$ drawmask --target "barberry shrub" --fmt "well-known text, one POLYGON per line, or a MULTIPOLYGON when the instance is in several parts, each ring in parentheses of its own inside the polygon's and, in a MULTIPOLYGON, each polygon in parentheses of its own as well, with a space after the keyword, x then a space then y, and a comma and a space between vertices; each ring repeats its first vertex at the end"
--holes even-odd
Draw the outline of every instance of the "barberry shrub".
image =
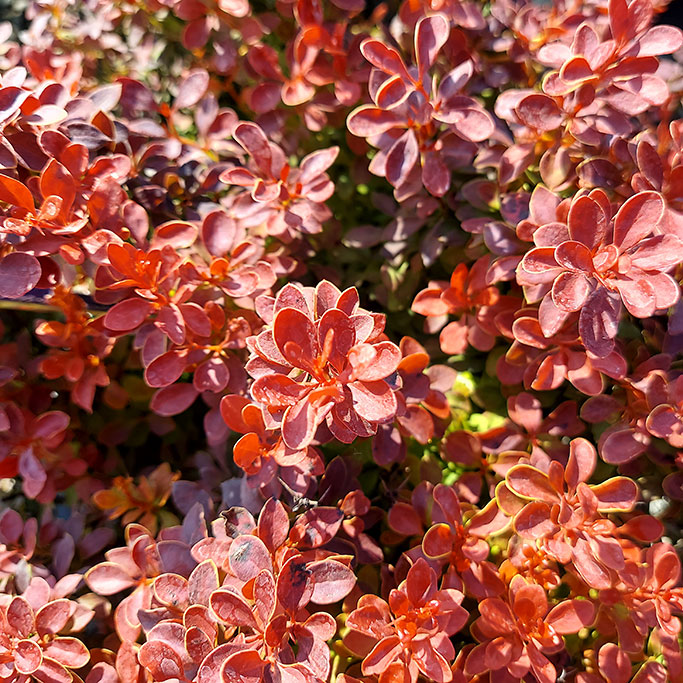
POLYGON ((667 1, 399 0, 377 4, 358 0, 34 0, 0 25, 0 683, 683 683, 681 555, 683 544, 683 32, 661 21, 667 1))

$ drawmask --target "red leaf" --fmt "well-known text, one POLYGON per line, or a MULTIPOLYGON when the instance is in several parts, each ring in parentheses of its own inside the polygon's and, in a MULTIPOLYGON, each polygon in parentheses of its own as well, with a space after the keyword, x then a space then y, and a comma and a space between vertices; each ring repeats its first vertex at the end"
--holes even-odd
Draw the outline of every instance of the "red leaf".
POLYGON ((529 465, 522 464, 515 466, 508 471, 506 478, 507 485, 513 492, 522 497, 533 500, 534 499, 552 504, 559 502, 559 493, 553 488, 547 475, 539 470, 529 465))
POLYGON ((333 539, 341 526, 344 516, 341 510, 331 507, 316 507, 300 516, 289 533, 290 541, 300 548, 315 548, 323 545, 333 539))
POLYGON ((683 35, 680 29, 674 26, 663 25, 651 27, 638 41, 638 56, 655 56, 674 53, 683 45, 683 35))
POLYGON ((411 92, 407 87, 400 75, 394 75, 383 82, 376 92, 374 98, 376 104, 383 109, 388 110, 398 107, 407 99, 411 92))
POLYGON ((276 344, 282 354, 293 366, 308 369, 318 356, 320 351, 317 341, 316 329, 309 317, 295 308, 284 308, 276 314, 273 324, 273 336, 276 344), (294 344, 298 348, 296 354, 292 351, 294 347, 287 344, 294 344))
POLYGON ((594 446, 588 441, 582 438, 572 439, 570 446, 570 453, 564 476, 570 491, 575 491, 579 484, 588 480, 595 469, 597 462, 597 455, 594 446))
POLYGON ((613 279, 613 282, 616 286, 623 302, 629 313, 638 318, 647 318, 652 316, 657 308, 656 291, 652 282, 648 279, 641 277, 634 279, 628 276, 621 276, 613 279))
POLYGON ((36 630, 41 637, 48 634, 55 635, 61 631, 67 623, 71 615, 71 605, 69 601, 65 599, 61 599, 51 601, 43 606, 36 612, 35 619, 36 630))
POLYGON ((354 110, 349 116, 347 120, 347 128, 353 135, 366 138, 380 134, 399 126, 405 127, 400 117, 391 111, 386 111, 372 105, 364 105, 354 110))
POLYGON ((551 507, 545 502, 539 501, 529 503, 514 517, 514 528, 520 536, 534 540, 543 538, 552 537, 559 527, 551 520, 551 507))
POLYGON ((614 219, 614 243, 622 252, 637 244, 656 229, 664 213, 665 205, 660 193, 648 191, 639 193, 631 197, 621 206, 614 219))
POLYGON ((158 312, 155 325, 166 334, 173 343, 179 345, 184 343, 185 339, 185 327, 183 318, 179 308, 175 304, 171 304, 162 307, 158 312))
POLYGON ((545 621, 549 625, 558 633, 562 635, 578 633, 578 631, 591 625, 595 614, 595 607, 590 601, 574 599, 575 600, 566 600, 552 608, 546 617, 545 621))
POLYGON ((198 393, 194 386, 190 384, 177 383, 159 390, 155 393, 149 405, 153 411, 159 415, 166 416, 172 416, 185 411, 193 403, 196 398, 198 393))
POLYGON ((453 548, 453 537, 449 524, 442 523, 433 526, 426 532, 422 541, 422 549, 425 555, 430 558, 437 558, 442 557, 452 552, 453 548))
POLYGON ((591 252, 586 246, 581 243, 569 240, 562 243, 555 248, 555 259, 560 266, 571 271, 589 273, 593 272, 593 260, 591 252))
POLYGON ((392 146, 387 156, 385 165, 386 171, 386 179, 395 187, 400 187, 407 179, 410 173, 419 159, 419 149, 416 137, 412 130, 407 130, 392 146))
POLYGON ((145 300, 137 298, 131 298, 118 303, 111 309, 107 313, 104 318, 104 325, 109 329, 115 332, 129 332, 136 329, 143 323, 154 308, 153 304, 145 300))
POLYGON ((169 221, 157 227, 152 238, 152 247, 156 249, 161 249, 165 246, 170 246, 176 249, 182 249, 190 247, 195 241, 199 233, 198 227, 191 223, 179 221, 169 221))
POLYGON ((427 17, 423 17, 417 24, 415 31, 415 52, 420 80, 424 82, 428 71, 435 62, 439 52, 448 39, 450 32, 450 26, 448 21, 441 13, 427 17))
POLYGON ((629 38, 630 20, 628 5, 626 0, 608 0, 608 11, 610 27, 612 36, 617 43, 623 43, 629 38))
POLYGON ((183 350, 173 350, 165 353, 155 359, 146 369, 144 374, 146 383, 151 387, 165 387, 170 385, 178 380, 185 370, 187 359, 187 351, 183 350))
POLYGON ((605 236, 607 225, 606 218, 601 206, 595 201, 589 197, 584 195, 573 201, 568 214, 567 223, 571 240, 580 242, 593 251, 601 244, 605 236))
POLYGON ((387 521, 391 529, 400 534, 407 536, 423 534, 422 523, 419 516, 412 505, 402 502, 398 502, 393 505, 388 514, 387 521))
POLYGON ((613 643, 605 643, 600 649, 598 653, 598 662, 599 670, 610 683, 627 683, 631 680, 632 666, 629 656, 619 647, 613 643))
POLYGON ((308 604, 313 594, 313 581, 311 576, 312 572, 307 567, 306 562, 299 557, 293 557, 284 564, 280 571, 277 581, 277 596, 280 603, 285 610, 294 613, 308 604))
POLYGON ((215 393, 222 391, 227 385, 230 378, 230 374, 224 361, 221 357, 213 356, 203 362, 196 368, 193 380, 194 387, 200 392, 207 391, 211 391, 215 393))
POLYGON ((427 191, 434 196, 439 197, 443 196, 450 186, 451 178, 450 172, 438 152, 431 150, 426 150, 423 155, 422 170, 422 181, 427 191))
POLYGON ((367 676, 375 674, 382 674, 389 666, 393 662, 399 658, 403 652, 403 646, 398 636, 394 635, 381 639, 363 661, 362 666, 363 675, 367 676))
POLYGON ((263 131, 257 124, 249 122, 243 122, 236 126, 233 135, 234 139, 247 151, 261 171, 270 177, 271 171, 272 153, 269 142, 263 131))
POLYGON ((299 168, 300 174, 298 180, 303 185, 311 182, 319 178, 335 161, 339 153, 339 147, 334 147, 318 150, 304 157, 299 164, 299 168))
POLYGON ((609 294, 604 288, 600 287, 590 297, 581 311, 579 319, 579 332, 586 349, 599 358, 603 358, 609 355, 614 348, 614 339, 617 334, 621 308, 619 299, 609 294))
POLYGON ((58 196, 62 200, 59 215, 66 219, 69 214, 72 205, 76 195, 76 185, 73 178, 66 168, 55 159, 52 159, 41 173, 40 184, 41 192, 44 198, 54 195, 58 196))
POLYGON ((282 426, 282 437, 286 445, 293 450, 300 450, 306 448, 312 441, 318 426, 329 412, 334 405, 331 401, 315 402, 315 405, 307 395, 297 403, 287 408, 283 417, 282 426))
POLYGON ((61 411, 49 411, 42 414, 32 422, 30 430, 33 437, 43 439, 52 439, 67 429, 70 421, 70 417, 61 411))
POLYGON ((33 452, 33 450, 29 448, 20 455, 18 470, 23 479, 22 485, 22 489, 25 495, 29 498, 36 498, 43 489, 47 481, 47 474, 41 462, 33 452))
POLYGON ((516 107, 515 111, 524 124, 539 131, 549 131, 554 130, 560 127, 563 121, 563 115, 553 98, 541 93, 534 93, 523 98, 516 107))
POLYGON ((23 183, 8 176, 0 174, 0 201, 23 208, 31 214, 35 214, 35 206, 32 194, 29 190, 23 183))
MULTIPOLYGON (((264 680, 264 670, 267 664, 261 657, 257 651, 249 649, 234 654, 229 657, 222 666, 220 679, 222 683, 259 683, 264 680)), ((281 677, 282 682, 286 683, 286 677, 281 677)))
POLYGON ((543 274, 558 268, 558 264, 555 258, 555 248, 551 247, 537 247, 527 252, 521 262, 522 269, 531 274, 543 274))
POLYGON ((248 602, 242 597, 230 590, 219 589, 212 593, 210 599, 210 604, 211 608, 220 621, 231 626, 256 628, 257 624, 253 614, 252 609, 248 602))
POLYGON ((361 44, 361 53, 373 66, 390 75, 398 75, 402 77, 407 85, 413 85, 414 81, 410 75, 399 53, 393 48, 387 46, 378 40, 368 39, 361 44))
POLYGON ((376 381, 355 381, 348 384, 353 400, 353 408, 360 417, 372 423, 378 423, 385 422, 392 418, 396 413, 398 405, 396 395, 384 380, 376 381))

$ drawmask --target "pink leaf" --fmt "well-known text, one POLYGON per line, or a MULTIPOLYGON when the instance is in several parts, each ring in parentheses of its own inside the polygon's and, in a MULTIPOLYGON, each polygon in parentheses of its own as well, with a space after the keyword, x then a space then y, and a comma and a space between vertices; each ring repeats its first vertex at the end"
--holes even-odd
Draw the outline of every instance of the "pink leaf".
POLYGON ((376 104, 383 109, 388 110, 396 108, 404 102, 409 96, 411 92, 407 87, 403 79, 398 75, 394 75, 383 82, 376 92, 374 98, 376 104))
POLYGON ((165 246, 170 246, 176 249, 184 249, 190 247, 195 241, 199 233, 198 227, 194 224, 181 221, 170 221, 157 227, 152 240, 152 248, 162 249, 165 246))
POLYGON ((629 655, 614 643, 607 643, 601 646, 598 655, 598 663, 600 671, 610 683, 627 683, 631 678, 632 666, 629 655))
POLYGON ((318 150, 308 155, 302 159, 299 165, 300 174, 298 181, 304 185, 318 178, 333 164, 339 153, 339 147, 334 146, 326 149, 318 150))
MULTIPOLYGON (((260 655, 257 651, 249 649, 233 654, 226 660, 221 669, 220 681, 223 683, 259 683, 264 680, 264 670, 267 666, 267 662, 263 661, 260 655)), ((281 678, 282 683, 287 683, 286 679, 283 675, 281 678)))
POLYGON ((211 608, 220 621, 230 626, 256 628, 257 624, 252 611, 251 607, 244 598, 229 590, 220 589, 213 592, 210 599, 211 608))
POLYGON ((269 551, 263 542, 258 537, 245 535, 237 537, 230 546, 229 555, 229 562, 231 571, 242 581, 248 581, 255 577, 261 570, 272 570, 272 565, 269 551))
POLYGON ((131 587, 135 585, 136 581, 125 571, 119 565, 112 562, 104 562, 94 566, 85 575, 85 581, 89 588, 97 594, 105 596, 112 595, 131 587))
POLYGON ((552 504, 559 502, 559 494, 553 487, 546 474, 535 468, 525 464, 515 466, 508 471, 506 478, 507 485, 513 492, 522 497, 533 500, 542 501, 552 504))
POLYGON ((607 223, 604 212, 599 204, 589 197, 584 195, 579 197, 573 201, 568 214, 567 222, 571 240, 577 241, 583 244, 592 251, 599 247, 605 236, 607 223))
POLYGON ((308 569, 311 573, 311 578, 313 585, 311 600, 318 604, 329 604, 339 601, 348 595, 355 585, 356 581, 355 575, 351 569, 340 562, 332 560, 322 560, 308 564, 308 569))
POLYGON ((341 525, 344 515, 338 508, 320 506, 306 512, 297 519, 290 532, 290 541, 300 548, 315 548, 323 545, 333 539, 341 525))
POLYGON ((69 601, 65 599, 54 600, 46 604, 37 611, 35 617, 36 631, 42 636, 47 634, 54 635, 60 632, 65 626, 71 615, 71 606, 69 601))
POLYGON ((181 81, 173 106, 174 109, 190 108, 198 102, 204 95, 209 85, 209 75, 204 69, 194 69, 181 81))
POLYGON ((72 637, 58 637, 51 642, 44 650, 45 655, 66 667, 74 669, 78 669, 86 665, 90 658, 90 654, 87 648, 79 639, 72 637))
POLYGON ((588 441, 582 438, 572 439, 570 446, 570 453, 565 472, 564 477, 570 490, 575 491, 579 483, 587 481, 590 477, 595 469, 597 462, 597 455, 594 446, 588 441))
POLYGON ((27 600, 20 596, 14 596, 6 608, 6 621, 13 633, 21 637, 25 638, 32 634, 34 627, 34 614, 30 605, 27 600))
POLYGON ((14 299, 22 296, 33 289, 39 282, 42 273, 40 262, 32 255, 19 252, 11 252, 0 261, 0 297, 14 299))
POLYGON ((403 646, 398 637, 392 635, 380 640, 369 654, 363 659, 362 668, 363 675, 368 676, 374 674, 380 674, 386 670, 390 664, 399 658, 403 651, 403 646))
POLYGON ((22 488, 25 495, 29 498, 34 498, 38 496, 47 482, 47 474, 40 460, 36 457, 30 448, 21 454, 19 458, 19 465, 18 470, 23 479, 22 488))
POLYGON ((229 382, 230 374, 226 365, 222 358, 217 356, 212 356, 203 362, 196 368, 193 380, 194 387, 200 392, 207 391, 211 391, 215 393, 223 391, 229 382))
POLYGON ((183 677, 183 665, 179 656, 169 644, 159 640, 154 640, 143 643, 138 653, 138 658, 141 665, 150 672, 154 679, 162 681, 169 679, 183 677))
POLYGON ((592 492, 598 500, 598 510, 602 512, 628 512, 633 509, 638 499, 638 486, 632 479, 625 477, 614 477, 604 482, 590 487, 592 492))
POLYGON ((51 439, 56 437, 62 432, 66 430, 70 421, 70 417, 62 411, 49 411, 42 414, 34 420, 31 426, 31 433, 34 438, 47 439, 51 439))
POLYGON ((651 27, 638 41, 638 56, 655 56, 674 53, 683 45, 683 34, 680 29, 673 26, 663 25, 651 27))
POLYGON ((600 453, 603 459, 610 464, 620 465, 630 461, 637 457, 645 451, 650 440, 649 436, 635 431, 627 425, 615 425, 615 427, 610 428, 601 435, 599 443, 600 453))
POLYGON ((515 109, 517 114, 524 124, 539 131, 550 131, 559 128, 563 121, 563 113, 561 112, 554 99, 541 93, 534 93, 521 100, 515 109))
POLYGON ((39 645, 31 640, 20 640, 14 646, 14 667, 19 674, 30 675, 34 673, 40 666, 43 660, 43 654, 39 645))

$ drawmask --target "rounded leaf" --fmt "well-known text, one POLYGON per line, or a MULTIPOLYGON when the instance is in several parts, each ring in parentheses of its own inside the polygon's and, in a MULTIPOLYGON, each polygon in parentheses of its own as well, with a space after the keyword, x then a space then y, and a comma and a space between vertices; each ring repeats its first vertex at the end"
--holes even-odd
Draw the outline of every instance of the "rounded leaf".
POLYGON ((11 252, 0 261, 0 297, 14 299, 22 296, 33 289, 39 282, 42 272, 38 259, 31 255, 19 252, 11 252))
POLYGON ((118 303, 111 309, 107 313, 104 318, 104 325, 110 330, 117 332, 129 332, 136 329, 143 323, 154 308, 152 304, 144 299, 134 298, 122 301, 118 303))
POLYGON ((242 581, 249 581, 258 575, 260 571, 265 570, 272 571, 272 564, 269 551, 261 539, 255 536, 242 535, 236 538, 231 545, 228 558, 231 570, 235 576, 242 581))

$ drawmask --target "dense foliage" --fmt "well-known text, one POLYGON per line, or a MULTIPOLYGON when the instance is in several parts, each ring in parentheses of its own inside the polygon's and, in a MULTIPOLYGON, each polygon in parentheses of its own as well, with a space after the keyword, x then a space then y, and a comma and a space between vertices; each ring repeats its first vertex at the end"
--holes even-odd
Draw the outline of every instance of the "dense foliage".
POLYGON ((1 683, 418 683, 645 683, 682 682, 683 422, 683 32, 657 22, 663 1, 404 0, 395 6, 350 0, 34 0, 0 26, 0 678, 1 683))

